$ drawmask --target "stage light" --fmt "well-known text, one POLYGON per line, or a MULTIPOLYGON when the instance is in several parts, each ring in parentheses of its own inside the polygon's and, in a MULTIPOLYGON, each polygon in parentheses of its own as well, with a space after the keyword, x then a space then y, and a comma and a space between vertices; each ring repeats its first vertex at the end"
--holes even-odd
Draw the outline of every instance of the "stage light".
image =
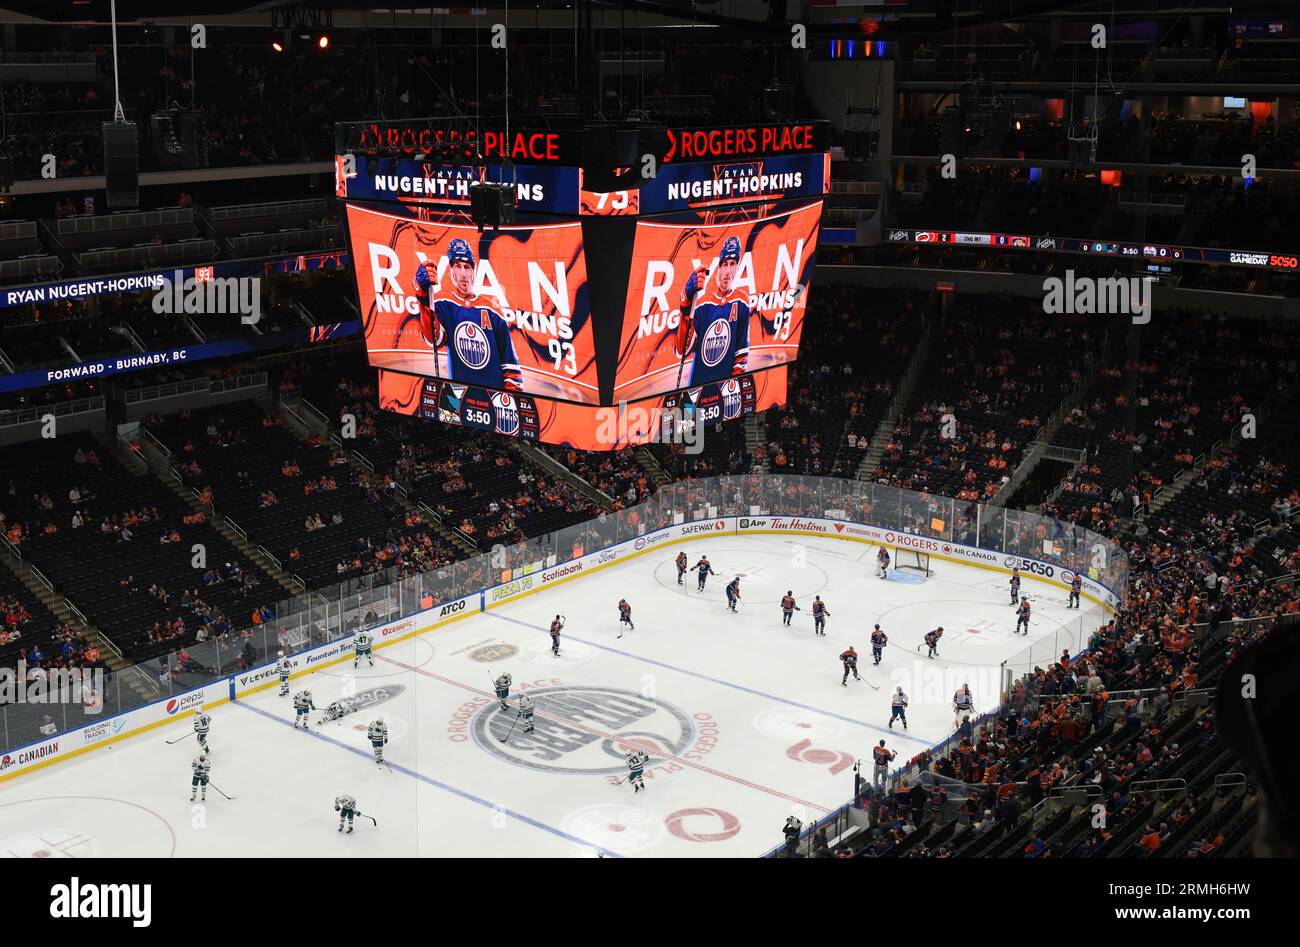
POLYGON ((318 40, 318 47, 322 49, 328 48, 330 41, 328 34, 322 34, 318 40))
POLYGON ((273 50, 277 53, 281 53, 284 51, 284 47, 282 43, 278 41, 273 41, 271 45, 273 50))

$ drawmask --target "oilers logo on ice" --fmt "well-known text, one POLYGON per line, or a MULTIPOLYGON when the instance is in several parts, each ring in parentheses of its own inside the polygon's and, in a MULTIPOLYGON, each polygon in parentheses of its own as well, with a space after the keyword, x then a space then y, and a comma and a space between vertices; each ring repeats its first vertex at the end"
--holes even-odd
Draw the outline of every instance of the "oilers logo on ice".
POLYGON ((520 417, 517 402, 511 394, 504 392, 496 392, 491 399, 495 414, 495 432, 503 435, 512 436, 518 433, 520 426, 520 417))
POLYGON ((740 383, 735 379, 727 379, 720 387, 720 393, 722 401, 722 415, 724 420, 732 420, 740 416, 743 405, 740 383))
POLYGON ((535 730, 527 733, 518 725, 514 710, 504 711, 493 701, 475 714, 472 724, 473 739, 480 748, 515 765, 541 771, 577 775, 627 775, 626 756, 635 748, 644 748, 651 755, 647 768, 661 765, 686 751, 695 742, 697 729, 691 716, 673 704, 632 691, 606 687, 561 685, 530 688, 526 691, 535 704, 535 730))
POLYGON ((490 354, 487 332, 473 322, 464 321, 457 325, 454 336, 454 346, 458 357, 469 369, 480 370, 487 366, 490 354))
POLYGON ((700 358, 707 367, 715 367, 721 363, 729 350, 731 342, 731 325, 726 319, 715 319, 704 332, 700 347, 700 358))
POLYGON ((470 659, 479 662, 488 663, 506 659, 519 653, 518 647, 513 644, 502 642, 503 643, 486 645, 471 651, 469 655, 470 659))

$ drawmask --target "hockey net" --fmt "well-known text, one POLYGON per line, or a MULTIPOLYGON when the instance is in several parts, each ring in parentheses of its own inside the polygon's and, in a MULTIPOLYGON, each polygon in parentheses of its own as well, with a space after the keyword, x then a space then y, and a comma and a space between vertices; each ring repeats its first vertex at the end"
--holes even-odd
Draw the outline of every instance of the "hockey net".
POLYGON ((920 572, 929 578, 931 574, 929 554, 912 548, 904 548, 895 546, 890 549, 895 569, 905 569, 920 572))

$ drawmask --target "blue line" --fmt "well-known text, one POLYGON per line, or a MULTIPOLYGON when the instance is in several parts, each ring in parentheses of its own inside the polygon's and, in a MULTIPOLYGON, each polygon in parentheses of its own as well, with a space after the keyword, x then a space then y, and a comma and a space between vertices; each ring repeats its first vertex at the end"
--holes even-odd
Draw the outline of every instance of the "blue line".
MULTIPOLYGON (((599 850, 609 856, 621 858, 620 854, 571 835, 510 809, 500 806, 467 792, 400 765, 384 761, 390 769, 421 781, 496 812, 503 812, 517 820, 576 844, 599 850)), ((369 760, 373 757, 364 751, 330 737, 318 731, 307 730, 311 736, 369 760)), ((290 722, 241 700, 236 705, 265 717, 275 722, 293 728, 290 722)))
MULTIPOLYGON (((928 746, 924 739, 912 737, 905 731, 901 733, 890 728, 883 728, 849 717, 753 689, 728 681, 719 679, 653 659, 633 654, 587 640, 566 635, 573 640, 611 653, 664 668, 672 671, 783 704, 807 710, 870 729, 883 734, 928 746)), ((521 625, 525 627, 547 632, 548 628, 526 622, 490 611, 487 616, 521 625)))

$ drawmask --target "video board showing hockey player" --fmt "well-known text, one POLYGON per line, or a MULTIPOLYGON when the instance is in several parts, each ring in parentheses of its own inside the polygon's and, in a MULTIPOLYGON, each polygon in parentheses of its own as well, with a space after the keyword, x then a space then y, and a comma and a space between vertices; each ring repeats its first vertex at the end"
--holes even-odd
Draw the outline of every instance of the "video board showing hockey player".
POLYGON ((502 228, 480 233, 475 227, 459 223, 433 222, 348 204, 348 224, 370 365, 484 387, 586 403, 598 401, 598 388, 581 226, 578 222, 502 228))
POLYGON ((637 221, 614 387, 615 400, 628 400, 709 383, 791 362, 797 357, 820 230, 821 200, 753 219, 712 222, 637 221))

